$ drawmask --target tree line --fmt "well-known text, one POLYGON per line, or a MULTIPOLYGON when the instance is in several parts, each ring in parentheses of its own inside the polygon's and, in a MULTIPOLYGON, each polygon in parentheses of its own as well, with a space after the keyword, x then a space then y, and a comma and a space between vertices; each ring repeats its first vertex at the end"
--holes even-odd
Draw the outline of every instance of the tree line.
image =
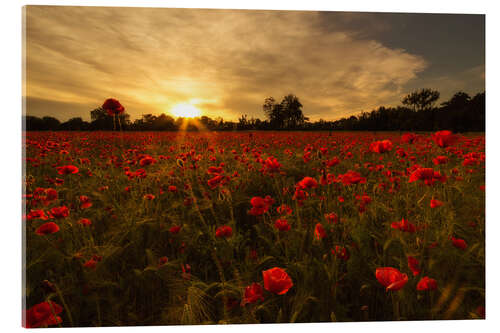
MULTIPOLYGON (((332 121, 320 120, 313 122, 303 115, 303 106, 298 97, 292 94, 283 97, 282 101, 278 102, 272 97, 266 98, 262 106, 266 119, 260 119, 243 115, 236 121, 226 121, 220 117, 213 119, 207 116, 203 116, 192 119, 174 118, 165 114, 156 115, 146 114, 131 122, 130 115, 125 112, 118 115, 123 130, 132 131, 168 131, 185 130, 192 131, 203 130, 222 131, 245 130, 356 130, 379 131, 433 131, 443 129, 448 129, 456 132, 479 131, 485 131, 485 92, 479 93, 472 97, 464 92, 458 92, 449 100, 437 105, 436 103, 440 96, 438 91, 430 89, 422 89, 413 92, 404 97, 401 101, 402 105, 394 107, 386 107, 382 106, 370 112, 366 112, 332 121)), ((23 125, 25 130, 43 131, 47 130, 80 131, 113 130, 113 120, 103 108, 99 107, 90 112, 91 122, 85 121, 80 117, 72 118, 64 122, 49 116, 41 117, 29 116, 23 117, 23 125)))

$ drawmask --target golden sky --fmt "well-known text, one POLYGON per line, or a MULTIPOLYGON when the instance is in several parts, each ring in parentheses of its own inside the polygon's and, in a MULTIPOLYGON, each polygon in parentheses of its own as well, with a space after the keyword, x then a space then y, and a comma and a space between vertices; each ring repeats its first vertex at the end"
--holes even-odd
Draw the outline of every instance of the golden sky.
MULTIPOLYGON (((319 12, 214 10, 147 8, 34 6, 26 6, 25 10, 26 88, 27 114, 40 116, 51 115, 64 121, 72 117, 89 118, 89 112, 109 97, 118 98, 133 119, 147 113, 168 113, 178 103, 191 103, 206 115, 235 121, 241 114, 263 118, 262 105, 265 97, 274 96, 278 101, 287 93, 296 93, 304 106, 304 114, 314 120, 321 118, 331 120, 344 116, 370 110, 381 105, 396 105, 410 89, 425 87, 438 89, 447 97, 461 88, 471 94, 484 90, 484 43, 476 57, 464 55, 450 59, 450 55, 437 53, 440 49, 439 34, 433 41, 437 50, 422 42, 410 43, 416 38, 411 29, 402 38, 398 26, 406 14, 394 14, 386 19, 378 14, 319 12), (439 66, 439 60, 451 67, 439 66)), ((463 48, 470 48, 468 40, 484 39, 484 32, 477 36, 469 30, 463 48)), ((429 23, 420 19, 425 13, 414 19, 427 27, 429 23)), ((457 27, 464 24, 463 20, 457 20, 457 27)), ((459 47, 452 38, 453 47, 459 47)))

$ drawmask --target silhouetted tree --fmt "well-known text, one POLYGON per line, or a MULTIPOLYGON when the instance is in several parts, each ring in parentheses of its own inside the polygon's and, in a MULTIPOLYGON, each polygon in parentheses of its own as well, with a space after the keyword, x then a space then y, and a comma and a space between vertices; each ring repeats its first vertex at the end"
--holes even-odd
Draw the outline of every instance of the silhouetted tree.
POLYGON ((44 121, 40 118, 35 116, 25 116, 23 120, 23 129, 29 131, 38 131, 43 130, 44 125, 44 121))
POLYGON ((57 118, 49 116, 46 116, 42 118, 43 122, 43 130, 57 130, 60 124, 60 122, 57 118))
MULTIPOLYGON (((271 130, 280 129, 321 130, 412 131, 433 131, 443 129, 448 129, 457 132, 485 130, 485 92, 479 93, 472 98, 464 92, 457 92, 450 100, 442 103, 440 107, 432 107, 435 98, 424 98, 428 103, 417 102, 412 109, 406 106, 388 107, 382 106, 370 112, 366 112, 332 121, 321 120, 314 122, 308 122, 302 111, 302 105, 296 96, 292 95, 285 96, 281 103, 276 103, 273 97, 266 98, 263 107, 268 121, 242 115, 237 122, 227 121, 220 117, 213 119, 206 116, 194 119, 176 118, 163 114, 158 115, 146 114, 130 124, 129 115, 125 114, 122 122, 125 130, 148 131, 179 130, 201 130, 206 129, 220 131, 245 130, 271 130)), ((61 124, 55 117, 43 117, 27 116, 23 118, 24 129, 37 131, 50 130, 112 130, 113 126, 112 118, 100 107, 91 112, 91 124, 78 117, 71 119, 61 124)), ((418 101, 418 98, 408 97, 408 101, 413 100, 418 101)))
POLYGON ((461 91, 459 91, 448 101, 441 103, 442 106, 452 108, 458 109, 459 108, 463 108, 468 104, 470 100, 470 96, 466 93, 461 91))
POLYGON ((85 121, 80 117, 74 117, 65 122, 60 124, 59 129, 63 130, 72 131, 84 131, 89 129, 89 123, 85 121))
POLYGON ((281 104, 281 108, 283 115, 283 119, 285 124, 285 128, 295 128, 302 125, 308 118, 303 115, 302 109, 303 105, 299 101, 298 97, 292 94, 289 94, 283 98, 281 104))
POLYGON ((308 118, 303 115, 302 108, 303 106, 296 95, 290 94, 283 98, 283 100, 278 104, 273 97, 266 98, 263 105, 263 110, 269 120, 271 127, 278 129, 285 128, 295 128, 298 126, 303 125, 308 118))
POLYGON ((440 95, 438 91, 427 88, 420 89, 422 90, 412 92, 403 98, 402 102, 403 104, 413 108, 413 110, 418 111, 426 110, 432 108, 433 104, 439 99, 440 95))
POLYGON ((282 128, 284 124, 284 115, 282 111, 282 105, 277 103, 273 97, 269 97, 265 99, 263 106, 263 110, 273 128, 282 128))

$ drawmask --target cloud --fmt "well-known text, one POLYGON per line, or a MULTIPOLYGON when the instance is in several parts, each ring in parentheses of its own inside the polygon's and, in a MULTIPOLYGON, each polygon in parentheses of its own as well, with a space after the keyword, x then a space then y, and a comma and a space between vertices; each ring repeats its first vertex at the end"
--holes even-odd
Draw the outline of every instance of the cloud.
POLYGON ((195 99, 197 104, 208 116, 235 119, 242 114, 263 118, 262 104, 265 97, 274 96, 277 100, 288 93, 294 93, 302 100, 305 114, 312 119, 333 119, 397 101, 404 90, 429 64, 421 57, 400 49, 390 48, 375 40, 366 38, 340 26, 326 29, 324 15, 317 12, 212 10, 89 7, 28 6, 26 18, 27 83, 26 92, 32 103, 28 103, 27 114, 39 114, 52 109, 42 106, 54 102, 62 120, 75 116, 87 118, 90 110, 100 105, 104 99, 111 96, 119 99, 134 119, 142 114, 166 112, 176 104, 195 99))
POLYGON ((407 85, 406 90, 408 91, 424 87, 435 89, 441 92, 440 96, 439 103, 450 99, 456 92, 461 91, 465 92, 472 96, 478 93, 485 91, 485 65, 480 65, 469 68, 462 71, 451 73, 447 75, 442 75, 432 76, 418 81, 419 87, 413 81, 407 85))

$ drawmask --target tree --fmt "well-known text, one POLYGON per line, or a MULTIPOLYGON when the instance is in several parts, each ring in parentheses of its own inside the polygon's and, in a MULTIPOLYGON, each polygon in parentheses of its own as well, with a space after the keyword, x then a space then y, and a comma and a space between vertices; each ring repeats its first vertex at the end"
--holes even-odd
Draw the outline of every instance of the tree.
POLYGON ((403 104, 413 108, 414 111, 420 111, 427 110, 432 108, 434 103, 439 99, 440 95, 438 91, 427 88, 420 89, 422 90, 412 92, 403 98, 402 102, 403 104))
POLYGON ((290 94, 283 98, 282 102, 278 104, 273 97, 266 98, 263 105, 263 109, 269 121, 272 128, 295 128, 304 124, 304 122, 309 119, 303 115, 302 108, 303 106, 296 95, 290 94))
POLYGON ((34 116, 25 116, 23 120, 23 130, 32 131, 36 131, 43 130, 44 128, 44 122, 41 118, 34 116))
POLYGON ((282 99, 281 105, 281 109, 283 114, 283 118, 286 128, 294 128, 298 126, 303 125, 308 118, 303 115, 302 109, 303 105, 299 101, 298 97, 292 94, 289 94, 282 99))
POLYGON ((246 115, 241 115, 241 116, 238 120, 237 129, 240 130, 244 130, 248 129, 249 124, 247 119, 247 115, 245 114, 246 115))
POLYGON ((460 91, 459 91, 448 101, 441 103, 441 105, 445 107, 458 109, 459 108, 463 108, 469 103, 471 98, 470 97, 467 93, 460 91))
POLYGON ((265 99, 263 107, 264 112, 269 120, 270 123, 272 127, 277 128, 282 128, 284 124, 284 116, 281 108, 281 104, 276 103, 275 99, 273 97, 269 97, 265 99))
POLYGON ((89 123, 85 121, 80 117, 74 117, 63 123, 59 126, 61 130, 78 131, 88 130, 89 124, 89 123))
POLYGON ((43 125, 43 130, 57 130, 60 124, 60 121, 56 118, 48 116, 46 116, 42 118, 44 124, 43 125))

